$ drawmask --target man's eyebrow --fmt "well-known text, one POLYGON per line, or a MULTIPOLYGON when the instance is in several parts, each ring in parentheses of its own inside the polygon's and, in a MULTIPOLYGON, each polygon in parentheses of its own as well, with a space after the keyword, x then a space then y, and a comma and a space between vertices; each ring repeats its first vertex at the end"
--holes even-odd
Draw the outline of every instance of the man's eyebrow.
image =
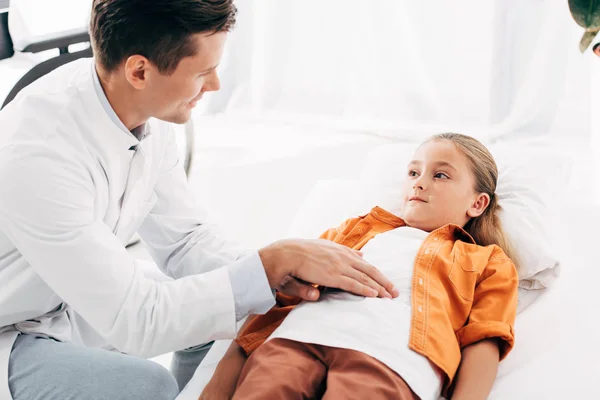
POLYGON ((201 74, 204 74, 212 71, 213 70, 214 70, 220 65, 218 64, 214 66, 207 69, 203 71, 201 71, 201 74))

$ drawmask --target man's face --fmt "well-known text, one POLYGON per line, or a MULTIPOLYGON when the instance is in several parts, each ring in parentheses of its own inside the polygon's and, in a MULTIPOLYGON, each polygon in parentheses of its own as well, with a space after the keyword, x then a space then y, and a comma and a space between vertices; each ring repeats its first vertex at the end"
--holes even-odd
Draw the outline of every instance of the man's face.
POLYGON ((193 109, 205 92, 216 91, 220 89, 220 81, 216 69, 221 59, 227 35, 226 31, 215 33, 202 33, 193 35, 193 39, 196 43, 197 48, 196 55, 182 59, 173 73, 169 75, 160 74, 155 65, 149 75, 144 90, 144 102, 148 109, 150 116, 172 123, 183 124, 189 120, 193 109))

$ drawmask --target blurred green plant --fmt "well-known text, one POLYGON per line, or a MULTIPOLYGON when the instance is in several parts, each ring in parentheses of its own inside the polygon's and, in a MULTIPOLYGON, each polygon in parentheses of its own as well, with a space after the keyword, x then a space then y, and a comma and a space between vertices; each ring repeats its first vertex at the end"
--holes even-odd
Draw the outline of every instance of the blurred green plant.
POLYGON ((571 14, 576 23, 585 29, 584 34, 580 42, 579 48, 582 53, 588 48, 600 30, 600 0, 569 0, 568 3, 571 14))

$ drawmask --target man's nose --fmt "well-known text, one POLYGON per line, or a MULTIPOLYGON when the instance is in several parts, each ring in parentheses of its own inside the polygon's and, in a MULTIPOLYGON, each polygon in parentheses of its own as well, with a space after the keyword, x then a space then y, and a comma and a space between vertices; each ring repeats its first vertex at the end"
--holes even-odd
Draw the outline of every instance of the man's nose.
POLYGON ((203 88, 205 92, 209 92, 216 91, 220 90, 220 79, 216 71, 214 71, 211 75, 210 77, 205 83, 203 88))

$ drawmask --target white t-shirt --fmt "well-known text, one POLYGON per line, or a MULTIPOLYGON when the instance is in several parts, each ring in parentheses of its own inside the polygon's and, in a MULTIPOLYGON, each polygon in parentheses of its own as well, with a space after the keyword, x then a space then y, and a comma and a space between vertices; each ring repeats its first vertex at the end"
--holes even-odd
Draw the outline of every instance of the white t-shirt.
POLYGON ((423 400, 438 400, 442 389, 443 373, 425 357, 408 348, 411 322, 411 291, 414 261, 421 245, 428 233, 424 231, 408 227, 401 227, 376 236, 361 249, 365 259, 377 268, 394 283, 401 294, 396 299, 366 298, 346 293, 334 293, 324 294, 321 300, 315 303, 303 302, 290 313, 281 325, 269 338, 283 338, 302 342, 355 350, 366 354, 384 363, 402 377, 415 393, 423 400))

